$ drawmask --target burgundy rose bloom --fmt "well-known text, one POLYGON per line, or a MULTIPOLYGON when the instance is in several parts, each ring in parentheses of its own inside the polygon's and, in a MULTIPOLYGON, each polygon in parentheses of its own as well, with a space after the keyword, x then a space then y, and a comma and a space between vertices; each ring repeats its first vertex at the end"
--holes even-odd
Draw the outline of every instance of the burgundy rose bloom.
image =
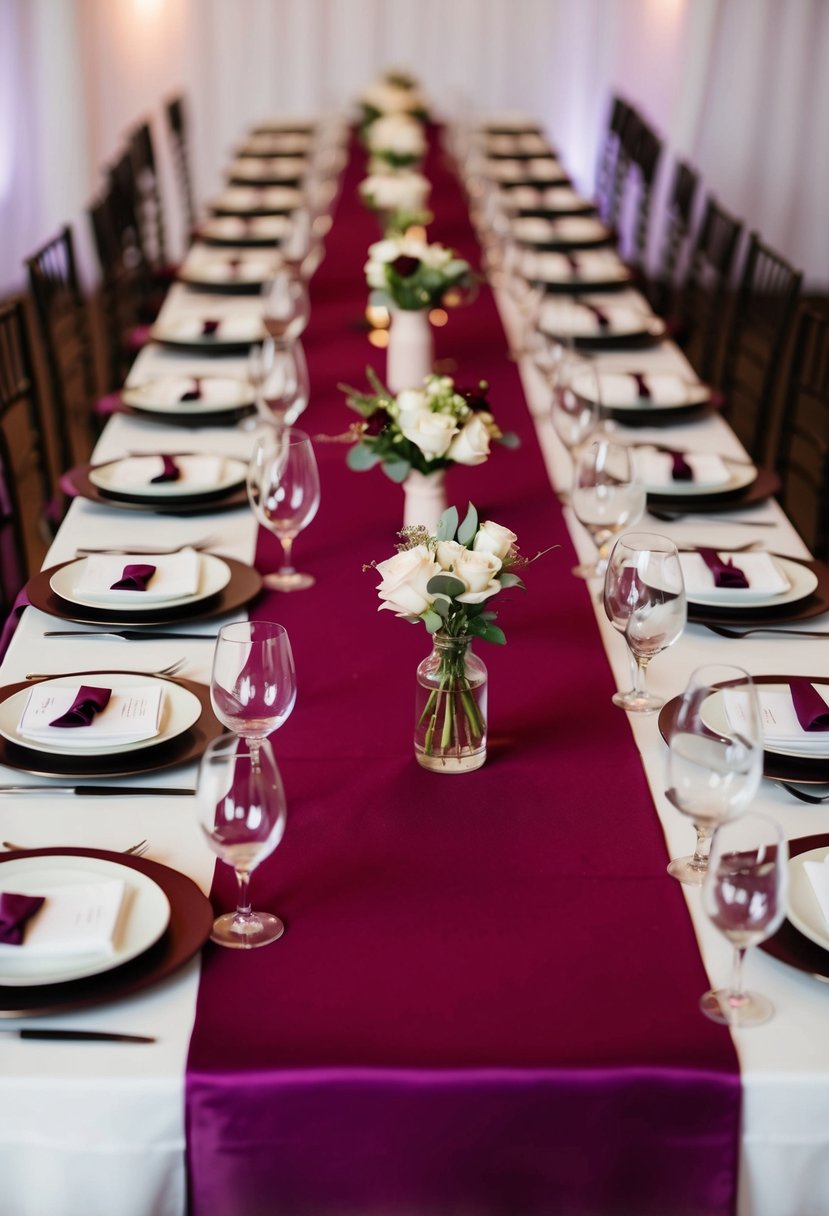
POLYGON ((365 420, 364 435, 373 437, 381 434, 389 424, 390 419, 387 412, 384 408, 380 407, 365 420))
POLYGON ((492 412, 490 405, 485 395, 489 385, 482 381, 476 388, 470 389, 456 388, 456 392, 463 398, 470 409, 474 412, 492 412))
POLYGON ((400 255, 390 264, 392 268, 400 277, 405 278, 412 277, 417 271, 420 265, 420 260, 416 257, 405 255, 400 255))

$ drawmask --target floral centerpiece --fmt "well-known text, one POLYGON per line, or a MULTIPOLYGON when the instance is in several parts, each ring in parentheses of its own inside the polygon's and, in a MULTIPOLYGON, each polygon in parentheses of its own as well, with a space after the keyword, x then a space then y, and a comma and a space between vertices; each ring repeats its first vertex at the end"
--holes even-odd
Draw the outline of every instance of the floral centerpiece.
POLYGON ((426 206, 431 188, 430 182, 420 173, 407 169, 400 169, 371 174, 362 181, 359 188, 361 198, 364 204, 380 216, 385 236, 402 235, 412 225, 425 226, 432 218, 426 206))
POLYGON ((361 127, 365 129, 373 122, 385 115, 401 113, 411 115, 425 122, 428 116, 428 107, 416 80, 405 72, 392 70, 386 72, 374 82, 366 87, 361 94, 359 100, 362 111, 361 127))
POLYGON ((380 116, 366 129, 365 142, 371 156, 371 164, 379 166, 385 164, 396 168, 421 164, 427 150, 427 141, 423 126, 417 119, 401 112, 380 116))
POLYGON ((417 702, 414 744, 417 761, 430 770, 457 773, 479 768, 486 759, 486 668, 470 648, 474 638, 504 645, 506 638, 495 622, 497 614, 491 607, 492 598, 508 588, 525 588, 518 571, 529 563, 518 551, 516 534, 494 520, 480 523, 476 509, 471 504, 462 523, 454 506, 443 514, 433 535, 423 527, 404 529, 396 555, 373 565, 382 578, 377 590, 381 607, 412 623, 422 622, 433 639, 433 651, 417 668, 417 702))
POLYGON ((437 306, 450 288, 469 285, 472 280, 472 272, 468 262, 458 257, 453 250, 438 243, 430 243, 418 237, 404 235, 387 238, 370 245, 365 266, 366 281, 369 287, 382 293, 395 308, 407 311, 419 311, 437 306))

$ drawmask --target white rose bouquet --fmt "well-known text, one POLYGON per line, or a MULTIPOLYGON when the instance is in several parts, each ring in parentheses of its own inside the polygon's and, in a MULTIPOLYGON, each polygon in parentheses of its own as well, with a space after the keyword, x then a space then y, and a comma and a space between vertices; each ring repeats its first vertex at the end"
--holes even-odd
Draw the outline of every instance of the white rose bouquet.
POLYGON ((428 108, 424 97, 415 80, 406 73, 389 71, 364 89, 359 98, 362 114, 361 126, 366 127, 384 115, 395 114, 408 114, 425 121, 428 116, 428 108))
POLYGON ((349 450, 347 464, 357 472, 379 465, 392 481, 402 483, 412 469, 427 474, 457 464, 476 465, 486 462, 492 441, 514 449, 520 444, 516 435, 502 432, 496 423, 486 396, 487 386, 483 381, 473 389, 459 389, 451 377, 436 375, 427 376, 422 387, 403 390, 394 397, 384 386, 370 367, 366 374, 375 392, 368 394, 341 384, 348 404, 362 415, 363 421, 352 426, 350 437, 357 440, 349 450))
POLYGON ((359 188, 361 199, 366 206, 381 215, 385 235, 403 234, 411 225, 427 225, 432 217, 426 206, 432 184, 421 174, 412 170, 403 169, 395 171, 371 174, 362 181, 359 188))
POLYGON ((427 149, 427 140, 422 124, 415 118, 403 113, 391 113, 378 118, 366 129, 365 140, 373 162, 380 164, 386 163, 396 168, 418 164, 424 159, 427 149))
POLYGON ((406 310, 421 310, 437 306, 446 292, 452 288, 470 286, 474 278, 468 263, 455 255, 454 251, 438 243, 429 243, 416 237, 398 236, 388 238, 370 245, 365 270, 368 287, 376 291, 380 291, 399 308, 406 310))

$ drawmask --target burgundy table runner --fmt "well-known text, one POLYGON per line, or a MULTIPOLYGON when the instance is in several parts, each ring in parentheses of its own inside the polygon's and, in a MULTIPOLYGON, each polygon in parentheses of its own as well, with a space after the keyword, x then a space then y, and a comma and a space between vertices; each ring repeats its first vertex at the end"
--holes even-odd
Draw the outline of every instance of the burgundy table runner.
MULTIPOLYGON (((273 739, 289 802, 289 823, 282 845, 252 876, 253 904, 283 916, 288 930, 278 944, 248 953, 206 947, 187 1073, 189 1195, 194 1216, 496 1216, 600 1216, 726 1216, 735 1206, 740 1100, 738 1066, 729 1033, 702 1017, 696 1004, 707 983, 680 887, 667 876, 664 840, 626 719, 609 701, 614 688, 583 583, 569 573, 575 556, 549 482, 491 293, 486 286, 436 334, 436 354, 464 385, 485 378, 498 422, 522 437, 519 453, 497 448, 486 465, 448 473, 449 498, 515 530, 525 555, 560 544, 526 571, 527 592, 502 592, 497 603, 508 646, 474 646, 489 668, 490 755, 482 770, 454 777, 421 770, 413 756, 415 666, 431 649, 424 629, 377 612, 376 575, 362 565, 391 555, 402 520, 402 491, 376 470, 357 475, 345 467, 345 445, 316 440, 323 489, 320 513, 295 544, 295 563, 318 579, 308 592, 264 597, 253 615, 285 624, 295 652, 299 689, 295 713, 273 739)), ((385 361, 360 332, 366 294, 361 267, 378 228, 356 197, 365 162, 354 150, 324 262, 312 282, 313 316, 304 340, 312 379, 311 405, 300 424, 315 437, 342 434, 353 418, 336 383, 362 385, 367 362, 383 374, 385 361)), ((426 170, 433 183, 431 237, 478 258, 459 186, 433 145, 426 170)), ((212 894, 218 910, 233 907, 236 880, 218 864, 212 894)), ((256 565, 274 569, 278 546, 262 533, 256 565)))

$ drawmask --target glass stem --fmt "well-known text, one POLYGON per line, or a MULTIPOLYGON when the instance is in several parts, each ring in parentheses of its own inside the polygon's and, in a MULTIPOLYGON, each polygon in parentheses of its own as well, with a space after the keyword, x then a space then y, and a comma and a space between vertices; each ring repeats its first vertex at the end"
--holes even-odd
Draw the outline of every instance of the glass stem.
POLYGON ((743 962, 747 948, 735 946, 733 954, 731 985, 727 995, 729 1006, 740 1006, 746 1000, 743 986, 743 962))
POLYGON ((690 863, 691 868, 701 873, 707 872, 710 851, 713 833, 713 829, 709 826, 702 826, 695 824, 697 836, 695 851, 690 863))
POLYGON ((292 564, 292 548, 294 536, 284 536, 280 538, 283 551, 283 563, 279 573, 284 574, 290 574, 294 573, 294 568, 292 564))
POLYGON ((250 918, 252 913, 249 890, 250 876, 249 872, 244 870, 236 869, 236 874, 238 886, 236 917, 246 920, 250 918))
POLYGON ((637 695, 647 699, 648 695, 647 682, 648 657, 633 655, 633 663, 632 668, 634 689, 637 695))

